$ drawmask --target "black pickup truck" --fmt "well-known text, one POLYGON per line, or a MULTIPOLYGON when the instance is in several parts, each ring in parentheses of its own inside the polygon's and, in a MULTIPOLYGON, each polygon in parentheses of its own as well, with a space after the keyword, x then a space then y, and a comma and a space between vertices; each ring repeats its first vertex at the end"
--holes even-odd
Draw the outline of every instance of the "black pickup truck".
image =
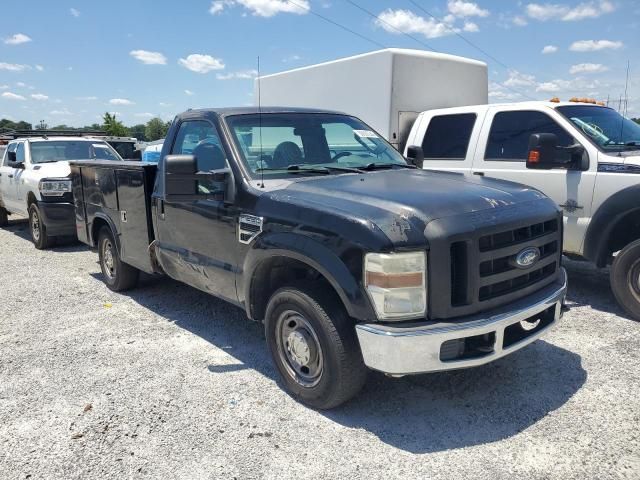
POLYGON ((177 116, 168 133, 158 166, 131 162, 73 162, 72 177, 79 239, 97 248, 106 286, 117 292, 135 286, 140 271, 168 276, 242 307, 250 319, 264 323, 268 347, 290 393, 315 408, 331 408, 353 397, 364 384, 368 368, 396 376, 477 366, 512 353, 538 338, 559 320, 566 289, 566 275, 561 265, 562 217, 554 203, 538 191, 520 185, 475 176, 418 169, 422 159, 419 146, 410 148, 412 158, 407 160, 363 122, 349 115, 325 111, 280 108, 194 109, 177 116))

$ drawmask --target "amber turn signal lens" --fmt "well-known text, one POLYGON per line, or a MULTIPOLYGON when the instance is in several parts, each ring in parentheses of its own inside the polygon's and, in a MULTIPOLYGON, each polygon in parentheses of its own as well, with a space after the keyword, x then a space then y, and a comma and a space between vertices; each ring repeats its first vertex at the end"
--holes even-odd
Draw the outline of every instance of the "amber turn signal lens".
POLYGON ((538 151, 532 150, 531 150, 528 155, 528 161, 531 163, 538 163, 540 158, 540 154, 538 151))
POLYGON ((368 286, 375 286, 386 289, 395 288, 420 287, 423 285, 423 272, 407 273, 400 273, 388 274, 377 272, 366 272, 366 282, 368 286))

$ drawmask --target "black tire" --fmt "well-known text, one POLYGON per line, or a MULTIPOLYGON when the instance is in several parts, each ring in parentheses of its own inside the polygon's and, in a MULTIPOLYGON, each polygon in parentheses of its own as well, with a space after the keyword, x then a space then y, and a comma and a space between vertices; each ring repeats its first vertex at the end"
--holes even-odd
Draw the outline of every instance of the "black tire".
POLYGON ((321 409, 328 409, 338 406, 355 396, 365 384, 368 371, 363 361, 353 322, 338 301, 326 296, 310 295, 311 288, 284 287, 276 291, 270 299, 266 310, 265 329, 267 341, 271 354, 288 390, 294 398, 314 408, 321 409), (300 358, 293 351, 297 345, 306 345, 306 364, 296 363, 291 357, 300 358), (297 338, 307 339, 301 342, 297 338), (289 342, 285 337, 294 341, 289 342))
POLYGON ((56 242, 56 238, 48 235, 46 226, 42 221, 42 217, 41 212, 37 204, 33 203, 29 208, 29 228, 32 241, 36 249, 42 250, 52 247, 56 242))
POLYGON ((98 241, 99 262, 104 278, 104 282, 110 290, 118 292, 133 288, 137 283, 139 275, 139 270, 121 261, 117 247, 110 229, 104 226, 99 232, 98 241))
POLYGON ((615 258, 610 271, 610 282, 612 290, 617 301, 632 318, 636 320, 640 320, 640 240, 636 240, 621 250, 615 258))
POLYGON ((1 207, 0 208, 0 227, 6 227, 8 224, 8 213, 5 208, 1 207))

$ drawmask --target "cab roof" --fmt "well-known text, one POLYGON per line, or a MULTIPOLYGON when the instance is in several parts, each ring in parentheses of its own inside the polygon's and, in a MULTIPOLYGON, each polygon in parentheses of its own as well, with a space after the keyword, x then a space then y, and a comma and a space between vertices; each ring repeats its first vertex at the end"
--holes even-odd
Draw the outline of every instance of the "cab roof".
POLYGON ((273 106, 261 106, 260 108, 256 106, 249 106, 247 107, 236 107, 214 108, 190 109, 178 115, 180 117, 187 116, 194 113, 211 113, 223 117, 238 115, 264 114, 285 113, 297 113, 320 114, 336 114, 345 115, 344 112, 335 111, 320 109, 291 107, 273 106))

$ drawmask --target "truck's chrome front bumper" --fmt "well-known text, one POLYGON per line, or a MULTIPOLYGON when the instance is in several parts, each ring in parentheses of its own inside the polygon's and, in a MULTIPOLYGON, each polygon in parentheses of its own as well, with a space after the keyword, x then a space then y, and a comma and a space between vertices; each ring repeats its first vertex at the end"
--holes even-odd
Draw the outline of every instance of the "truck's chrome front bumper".
POLYGON ((430 321, 399 325, 369 323, 356 325, 356 330, 365 364, 370 368, 393 375, 403 375, 464 368, 485 364, 518 350, 537 339, 557 323, 562 313, 562 306, 567 290, 566 272, 561 268, 560 279, 532 295, 499 309, 461 319, 442 322, 430 321))

